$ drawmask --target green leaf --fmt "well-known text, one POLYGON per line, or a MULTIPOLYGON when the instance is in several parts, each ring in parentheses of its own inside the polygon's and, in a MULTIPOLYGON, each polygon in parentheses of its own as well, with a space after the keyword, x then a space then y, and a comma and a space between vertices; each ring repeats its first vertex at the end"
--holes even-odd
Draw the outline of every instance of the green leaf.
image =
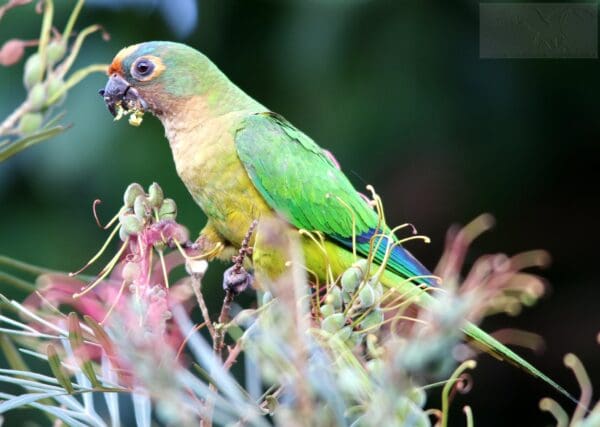
POLYGON ((22 290, 29 293, 36 291, 36 286, 24 280, 10 274, 0 271, 0 282, 7 284, 14 287, 14 288, 22 290))
POLYGON ((61 391, 51 391, 53 392, 39 393, 30 393, 14 397, 14 398, 5 401, 0 404, 0 413, 4 413, 10 410, 23 407, 35 402, 51 397, 60 395, 65 393, 61 391))
POLYGON ((106 332, 102 326, 91 317, 87 315, 83 316, 85 322, 92 330, 96 339, 100 345, 106 353, 110 360, 117 356, 116 354, 113 343, 106 332))
POLYGON ((48 129, 43 129, 30 135, 11 142, 4 142, 0 147, 0 162, 2 162, 23 150, 36 144, 56 136, 68 129, 64 126, 56 126, 48 129))
POLYGON ((75 312, 71 312, 68 317, 69 321, 69 340, 75 355, 80 364, 82 371, 90 381, 93 387, 102 387, 97 377, 92 363, 88 357, 84 342, 83 335, 77 314, 75 312))
POLYGON ((70 394, 74 392, 73 386, 61 364, 61 362, 56 350, 52 344, 47 345, 47 350, 48 362, 50 367, 53 374, 61 386, 70 394))
POLYGON ((11 339, 7 335, 3 334, 0 337, 0 347, 4 356, 7 360, 9 365, 12 369, 17 370, 28 371, 29 369, 25 362, 23 360, 20 354, 14 345, 11 339))

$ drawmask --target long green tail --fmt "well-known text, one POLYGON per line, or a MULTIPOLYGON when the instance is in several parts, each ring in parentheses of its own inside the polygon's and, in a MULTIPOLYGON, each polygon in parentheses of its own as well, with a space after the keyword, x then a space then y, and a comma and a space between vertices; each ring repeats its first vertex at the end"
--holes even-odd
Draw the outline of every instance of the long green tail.
MULTIPOLYGON (((539 378, 576 404, 579 405, 579 401, 558 384, 530 363, 473 323, 469 322, 461 329, 479 347, 483 350, 499 358, 515 365, 535 377, 539 378)), ((401 294, 416 296, 414 303, 424 308, 432 308, 436 302, 436 298, 428 293, 422 291, 417 295, 418 289, 411 283, 390 271, 386 271, 381 277, 381 281, 385 286, 396 288, 401 294)))
POLYGON ((533 376, 539 378, 576 404, 579 405, 579 401, 569 393, 561 386, 530 363, 493 337, 474 324, 469 322, 462 329, 465 334, 474 341, 476 345, 480 347, 485 351, 494 355, 517 366, 533 376))

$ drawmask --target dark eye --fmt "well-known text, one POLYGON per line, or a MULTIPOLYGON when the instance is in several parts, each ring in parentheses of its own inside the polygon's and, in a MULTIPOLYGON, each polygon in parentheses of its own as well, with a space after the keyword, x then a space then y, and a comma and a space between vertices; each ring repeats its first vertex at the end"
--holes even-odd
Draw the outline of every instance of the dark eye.
POLYGON ((154 68, 154 64, 150 60, 144 59, 139 59, 135 64, 133 68, 133 73, 134 77, 148 77, 153 72, 154 68))

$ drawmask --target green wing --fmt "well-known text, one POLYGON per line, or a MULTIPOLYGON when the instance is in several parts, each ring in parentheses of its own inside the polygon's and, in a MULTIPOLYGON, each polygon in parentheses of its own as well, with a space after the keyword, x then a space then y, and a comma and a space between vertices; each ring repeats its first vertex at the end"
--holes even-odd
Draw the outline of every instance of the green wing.
MULTIPOLYGON (((238 154, 253 183, 270 206, 296 227, 310 231, 318 231, 345 247, 352 249, 353 221, 358 253, 367 256, 371 239, 377 229, 379 221, 377 214, 358 193, 343 173, 315 142, 280 116, 273 113, 260 113, 246 117, 235 133, 235 142, 238 154)), ((412 255, 400 246, 393 249, 388 266, 395 272, 405 277, 431 274, 412 255)), ((375 260, 380 262, 383 258, 387 244, 381 244, 375 260)))
POLYGON ((272 113, 262 113, 249 116, 242 123, 234 137, 238 154, 252 181, 269 205, 284 216, 295 227, 310 230, 317 230, 331 237, 337 236, 344 238, 352 235, 352 211, 355 216, 357 234, 365 233, 377 226, 378 219, 376 214, 360 196, 346 177, 324 153, 322 149, 307 136, 295 128, 281 117, 272 113))

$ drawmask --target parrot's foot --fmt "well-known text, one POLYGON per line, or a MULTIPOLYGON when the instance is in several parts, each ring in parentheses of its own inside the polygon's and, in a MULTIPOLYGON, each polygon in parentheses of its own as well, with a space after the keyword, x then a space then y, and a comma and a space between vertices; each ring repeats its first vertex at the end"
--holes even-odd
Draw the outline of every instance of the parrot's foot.
POLYGON ((258 221, 254 220, 250 226, 237 255, 232 258, 234 265, 226 270, 224 274, 223 286, 224 290, 233 294, 236 295, 242 292, 253 284, 254 280, 252 273, 248 272, 243 266, 244 260, 246 257, 251 258, 252 256, 253 249, 250 245, 250 240, 258 221))
POLYGON ((223 279, 223 289, 232 293, 235 295, 238 295, 249 287, 251 287, 254 281, 253 273, 247 271, 244 267, 237 265, 233 265, 224 272, 223 279))

